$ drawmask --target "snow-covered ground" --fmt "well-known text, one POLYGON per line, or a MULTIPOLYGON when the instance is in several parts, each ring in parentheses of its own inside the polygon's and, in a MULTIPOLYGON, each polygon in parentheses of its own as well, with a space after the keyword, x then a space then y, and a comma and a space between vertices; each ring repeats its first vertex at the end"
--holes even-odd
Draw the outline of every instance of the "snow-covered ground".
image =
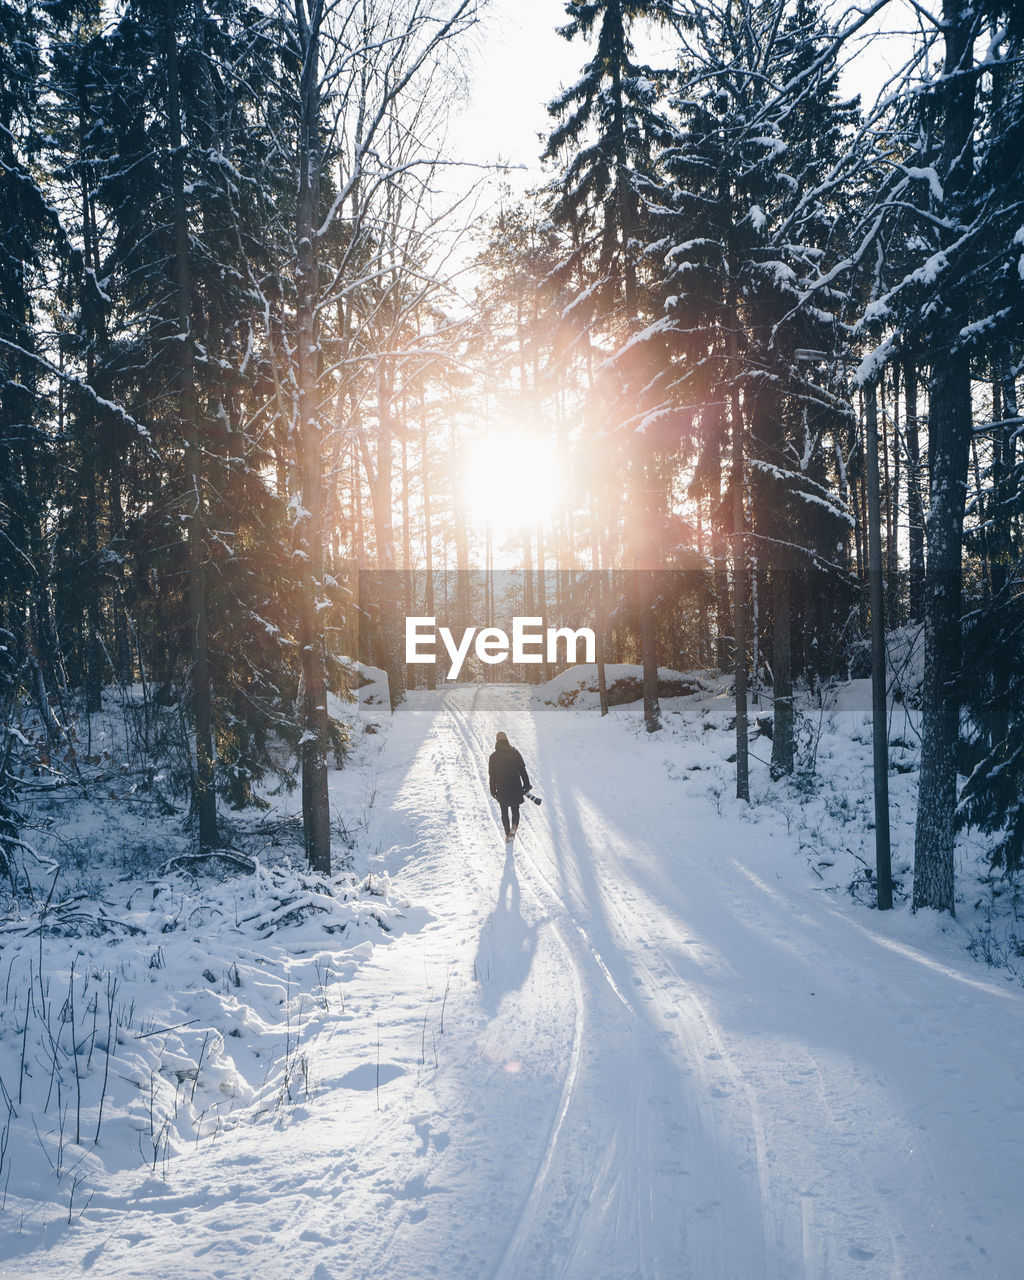
MULTIPOLYGON (((634 704, 597 712, 549 706, 518 686, 467 686, 413 695, 381 733, 364 737, 355 766, 332 775, 335 811, 366 810, 352 868, 322 885, 274 860, 220 881, 166 871, 159 890, 105 889, 122 924, 60 937, 5 931, 1 976, 8 982, 0 1073, 11 1102, 0 1182, 0 1275, 319 1280, 578 1280, 1020 1277, 1024 1232, 1019 1206, 1024 1162, 1024 989, 1011 969, 985 967, 966 948, 986 917, 982 889, 966 897, 959 919, 870 910, 869 729, 860 686, 803 722, 802 757, 818 769, 813 787, 770 784, 763 759, 754 759, 752 805, 734 801, 726 689, 709 678, 699 693, 665 702, 666 729, 648 736, 634 704), (525 806, 515 852, 507 854, 486 789, 486 760, 499 728, 522 750, 544 806, 525 806), (25 1096, 18 1104, 23 1006, 33 1015, 25 1096), (47 1043, 60 1064, 61 1100, 45 1109, 47 1043), (63 1053, 73 990, 77 1073, 63 1053), (107 1115, 97 1116, 105 1070, 107 1115)), ((892 777, 896 879, 907 889, 912 773, 892 777)), ((912 723, 892 727, 894 765, 913 768, 912 723)), ((973 864, 961 868, 961 886, 978 890, 973 864)))

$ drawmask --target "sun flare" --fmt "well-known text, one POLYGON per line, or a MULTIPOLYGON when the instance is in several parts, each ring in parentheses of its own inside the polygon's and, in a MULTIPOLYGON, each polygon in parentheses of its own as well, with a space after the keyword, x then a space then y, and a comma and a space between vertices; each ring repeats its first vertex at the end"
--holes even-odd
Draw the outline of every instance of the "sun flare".
POLYGON ((555 451, 548 443, 533 436, 503 432, 479 440, 471 448, 464 480, 467 505, 471 520, 480 527, 489 527, 496 543, 500 543, 519 529, 530 528, 547 521, 555 510, 559 479, 555 451))

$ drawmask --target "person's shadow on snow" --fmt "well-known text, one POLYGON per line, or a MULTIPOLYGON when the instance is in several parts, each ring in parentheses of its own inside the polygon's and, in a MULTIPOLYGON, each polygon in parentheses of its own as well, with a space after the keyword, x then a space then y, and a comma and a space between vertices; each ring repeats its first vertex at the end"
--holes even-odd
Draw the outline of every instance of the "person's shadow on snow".
POLYGON ((482 927, 476 960, 476 975, 481 987, 484 1007, 490 1016, 496 1015, 503 996, 520 988, 528 976, 537 944, 537 928, 526 924, 521 913, 521 896, 511 844, 506 846, 505 862, 496 905, 482 927))

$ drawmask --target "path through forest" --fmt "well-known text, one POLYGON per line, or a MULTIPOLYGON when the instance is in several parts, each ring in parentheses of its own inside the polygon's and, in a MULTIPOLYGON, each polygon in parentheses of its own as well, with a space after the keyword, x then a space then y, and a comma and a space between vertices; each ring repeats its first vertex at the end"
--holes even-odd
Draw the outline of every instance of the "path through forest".
MULTIPOLYGON (((641 734, 634 718, 598 717, 538 706, 524 687, 472 686, 409 697, 378 760, 373 824, 380 862, 410 902, 405 925, 355 975, 336 1023, 308 1047, 317 1095, 273 1124, 242 1125, 170 1162, 166 1180, 125 1169, 63 1238, 3 1274, 346 1280, 634 1280, 843 1280, 847 1277, 1011 1277, 1020 1273, 1020 1155, 1024 1148, 1024 992, 975 963, 938 930, 899 911, 885 917, 816 890, 778 828, 680 777, 671 740, 641 734), (545 804, 526 807, 515 853, 507 857, 486 791, 486 759, 499 727, 521 748, 545 804)), ((705 734, 707 754, 722 745, 705 734)))
MULTIPOLYGON (((889 919, 834 907, 831 899, 777 874, 778 851, 755 824, 720 814, 704 800, 690 801, 653 742, 616 735, 566 712, 536 709, 522 689, 482 687, 448 693, 425 747, 454 817, 448 847, 484 901, 498 901, 485 923, 480 951, 489 957, 481 988, 483 1009, 513 1006, 526 1043, 545 1017, 547 992, 567 993, 575 1025, 544 1115, 521 1115, 520 1126, 544 1137, 528 1161, 515 1129, 502 1139, 509 1157, 499 1277, 678 1277, 1011 1276, 1019 1261, 1014 1202, 1022 1137, 1022 1058, 1008 1048, 1024 1031, 1022 993, 969 962, 947 965, 898 940, 889 919), (543 810, 528 809, 512 865, 503 868, 492 815, 482 812, 485 761, 499 727, 520 746, 545 795, 543 810), (522 956, 534 929, 543 941, 528 975, 522 956)), ((498 1231, 492 1207, 481 1197, 463 1204, 460 1229, 484 1218, 498 1231)), ((426 802, 430 792, 413 771, 406 785, 426 802)), ((464 1168, 468 1188, 485 1185, 464 1168)))

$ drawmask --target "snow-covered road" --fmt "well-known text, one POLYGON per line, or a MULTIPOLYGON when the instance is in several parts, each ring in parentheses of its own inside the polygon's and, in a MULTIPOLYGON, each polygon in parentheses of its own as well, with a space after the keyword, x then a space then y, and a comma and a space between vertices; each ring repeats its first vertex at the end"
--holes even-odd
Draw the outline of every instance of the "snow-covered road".
POLYGON ((320 1093, 281 1127, 241 1127, 171 1163, 167 1185, 131 1172, 70 1232, 2 1274, 346 1280, 634 1280, 843 1280, 847 1277, 1018 1277, 1024 1273, 1024 991, 972 962, 936 922, 899 911, 884 917, 818 891, 789 845, 785 823, 691 787, 677 741, 642 734, 629 722, 538 707, 522 687, 480 686, 416 695, 396 718, 378 767, 375 829, 382 864, 429 921, 417 917, 358 972, 337 1025, 312 1046, 320 1093), (486 790, 486 760, 499 728, 522 750, 544 807, 526 806, 514 855, 507 858, 486 790))
MULTIPOLYGON (((532 1179, 507 1189, 513 1219, 498 1276, 677 1277, 1014 1276, 1020 1274, 1019 1196, 1024 1184, 1022 993, 952 952, 945 964, 903 941, 907 920, 835 909, 830 898, 780 879, 770 832, 687 797, 655 743, 532 705, 523 690, 485 688, 450 693, 436 728, 463 848, 485 886, 500 875, 491 822, 479 816, 483 764, 498 728, 506 729, 543 785, 545 807, 527 813, 514 861, 525 920, 553 936, 540 994, 559 986, 572 997, 576 1033, 561 1065, 561 1087, 532 1179)), ((498 981, 525 1003, 518 952, 492 947, 498 981)), ((526 934, 505 924, 508 943, 526 934)))

